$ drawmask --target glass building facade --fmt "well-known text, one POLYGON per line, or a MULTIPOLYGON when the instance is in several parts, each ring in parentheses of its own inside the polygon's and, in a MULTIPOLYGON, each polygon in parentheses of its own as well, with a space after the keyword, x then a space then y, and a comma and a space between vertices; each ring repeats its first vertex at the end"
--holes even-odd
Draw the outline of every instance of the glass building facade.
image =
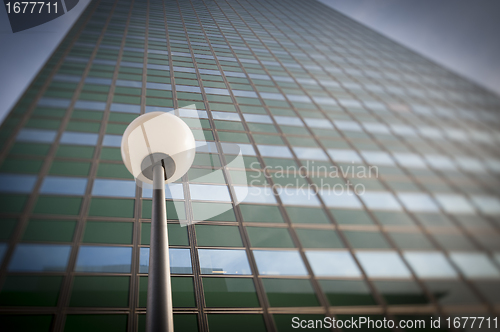
POLYGON ((395 320, 439 318, 459 316, 497 316, 500 311, 500 99, 496 96, 319 3, 304 1, 237 0, 147 1, 92 1, 7 117, 0 129, 0 330, 5 331, 144 331, 152 192, 137 185, 122 163, 119 149, 123 130, 138 115, 153 111, 173 111, 191 126, 196 139, 202 142, 191 170, 181 179, 168 187, 167 198, 175 331, 294 331, 291 318, 310 319, 364 317, 395 320), (239 146, 245 164, 231 168, 235 143, 239 146))

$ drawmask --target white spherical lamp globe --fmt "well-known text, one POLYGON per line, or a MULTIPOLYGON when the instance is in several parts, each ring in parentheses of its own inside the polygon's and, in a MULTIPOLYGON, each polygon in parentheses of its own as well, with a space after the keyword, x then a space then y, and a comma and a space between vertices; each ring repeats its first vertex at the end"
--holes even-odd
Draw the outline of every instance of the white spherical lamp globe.
POLYGON ((162 163, 165 171, 165 183, 175 182, 186 173, 192 164, 195 154, 195 140, 192 132, 186 123, 173 114, 161 112, 151 112, 142 115, 131 122, 124 132, 121 144, 121 153, 124 164, 130 173, 138 180, 147 183, 152 184, 152 167, 158 163, 162 163))

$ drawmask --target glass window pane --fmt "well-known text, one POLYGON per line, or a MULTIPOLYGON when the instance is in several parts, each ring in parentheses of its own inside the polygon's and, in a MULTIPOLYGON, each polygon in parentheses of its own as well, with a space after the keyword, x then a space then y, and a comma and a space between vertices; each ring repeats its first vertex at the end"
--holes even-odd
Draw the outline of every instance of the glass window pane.
POLYGON ((108 134, 104 136, 103 142, 103 146, 110 147, 120 147, 121 145, 122 136, 120 135, 116 135, 108 134))
POLYGON ((398 305, 421 304, 428 304, 429 302, 424 293, 422 289, 413 281, 400 281, 393 280, 389 281, 374 281, 374 285, 389 305, 398 305))
POLYGON ((234 213, 232 204, 214 203, 192 202, 193 215, 193 219, 197 221, 209 220, 224 221, 236 221, 234 213))
POLYGON ((126 331, 127 327, 128 316, 125 314, 68 314, 66 317, 64 331, 69 332, 92 331, 96 332, 100 331, 113 332, 121 332, 126 331))
POLYGON ((31 219, 28 224, 22 238, 23 241, 38 241, 61 242, 68 242, 72 241, 74 232, 76 225, 76 221, 72 220, 53 220, 35 219, 31 219))
POLYGON ((73 195, 84 195, 87 185, 87 179, 85 178, 58 177, 52 176, 47 176, 44 180, 40 192, 43 194, 50 194, 73 195))
POLYGON ((60 144, 64 144, 81 145, 95 146, 97 143, 98 138, 98 134, 90 133, 68 132, 64 132, 61 137, 60 144))
MULTIPOLYGON (((436 233, 432 235, 436 240, 444 249, 449 250, 468 250, 472 251, 476 249, 476 248, 466 236, 462 234, 448 234, 444 233, 442 234, 436 233)), ((482 234, 477 236, 479 236, 483 244, 486 244, 486 240, 489 235, 487 234, 482 234)), ((495 239, 493 240, 498 243, 498 239, 496 234, 491 237, 495 239)))
POLYGON ((205 185, 190 184, 189 186, 191 199, 196 200, 218 201, 225 202, 231 202, 231 197, 230 199, 229 191, 227 186, 205 185))
POLYGON ((197 245, 202 247, 205 246, 216 246, 239 247, 243 247, 238 226, 209 225, 201 225, 197 224, 199 225, 195 225, 197 242, 197 245))
POLYGON ((444 305, 477 305, 479 302, 474 294, 462 281, 456 280, 444 280, 442 281, 436 280, 425 281, 426 286, 433 294, 439 304, 444 305))
POLYGON ((260 314, 208 314, 207 316, 208 318, 209 328, 211 332, 224 332, 228 331, 228 326, 238 326, 238 332, 254 332, 259 331, 265 332, 266 329, 263 316, 260 314))
POLYGON ((475 212, 473 207, 466 198, 460 195, 450 194, 437 194, 435 197, 438 202, 445 211, 452 214, 474 214, 475 212))
POLYGON ((87 221, 83 238, 83 243, 98 243, 121 244, 132 244, 133 223, 127 222, 115 222, 93 221, 87 221))
POLYGON ((92 191, 92 196, 103 196, 126 197, 135 197, 136 184, 135 181, 120 180, 100 179, 96 179, 93 186, 92 191))
POLYGON ((324 276, 349 277, 360 277, 361 273, 350 253, 343 251, 306 251, 306 256, 310 264, 314 274, 319 277, 324 276))
POLYGON ((244 204, 240 204, 239 207, 245 222, 269 222, 282 223, 284 222, 278 207, 276 206, 256 205, 244 204))
POLYGON ((65 271, 71 250, 71 247, 67 245, 30 244, 19 244, 15 249, 8 267, 9 272, 10 271, 41 272, 58 271, 65 271))
POLYGON ((126 276, 74 276, 69 306, 72 307, 128 307, 129 301, 129 289, 130 277, 126 276))
POLYGON ((428 212, 436 212, 439 210, 437 205, 435 204, 433 199, 429 195, 418 193, 399 193, 398 196, 406 208, 411 211, 428 212))
POLYGON ((405 252, 404 255, 405 258, 414 270, 418 277, 423 278, 454 278, 457 276, 455 271, 449 263, 443 254, 438 252, 405 252))
POLYGON ((287 188, 278 188, 278 193, 284 205, 297 205, 314 206, 318 206, 320 205, 319 201, 313 191, 306 188, 297 189, 293 188, 285 187, 287 188))
POLYGON ((320 224, 328 224, 330 223, 327 216, 324 211, 320 208, 298 207, 290 206, 285 207, 288 214, 289 218, 292 223, 307 224, 307 223, 320 224))
POLYGON ((23 142, 33 142, 52 143, 55 139, 57 132, 53 130, 34 129, 22 128, 17 136, 16 141, 23 142))
POLYGON ((249 278, 223 278, 203 277, 203 285, 205 297, 205 302, 208 307, 259 307, 259 303, 253 279, 249 278))
POLYGON ((484 253, 466 252, 455 252, 450 254, 450 257, 453 261, 467 278, 499 278, 500 274, 499 270, 494 265, 488 257, 484 253))
POLYGON ((293 149, 298 158, 300 159, 309 161, 310 160, 328 160, 327 156, 323 150, 319 148, 313 148, 293 147, 293 149))
POLYGON ((360 197, 369 209, 380 210, 401 210, 401 207, 395 198, 391 193, 385 192, 366 192, 362 195, 360 197))
POLYGON ((0 174, 0 192, 11 193, 29 193, 33 190, 35 183, 37 179, 37 176, 33 175, 4 174, 0 174))
POLYGON ((411 275, 398 254, 394 252, 358 252, 355 254, 369 277, 381 277, 404 278, 409 278, 411 275))
MULTIPOLYGON (((169 249, 170 269, 172 274, 191 274, 192 272, 191 262, 190 249, 171 248, 169 249)), ((149 256, 150 248, 141 247, 140 252, 139 273, 148 273, 149 265, 149 256)))
POLYGON ((293 157, 290 151, 287 147, 283 146, 269 145, 258 145, 258 148, 262 156, 267 157, 272 157, 289 158, 293 158, 293 157))
MULTIPOLYGON (((11 236, 15 228, 17 223, 17 219, 6 218, 2 218, 2 220, 0 223, 0 240, 8 240, 11 236)), ((2 253, 2 249, 0 249, 0 263, 3 255, 2 253)), ((4 243, 0 243, 0 248, 1 248, 5 245, 4 243)))
POLYGON ((273 204, 277 203, 273 192, 271 188, 267 187, 257 187, 237 186, 233 187, 236 197, 236 202, 254 203, 273 204))
POLYGON ((351 231, 344 231, 344 233, 351 246, 355 248, 390 248, 389 244, 380 232, 373 232, 351 231))
POLYGON ((343 191, 345 190, 320 190, 320 194, 325 203, 328 207, 337 208, 350 208, 357 209, 363 208, 359 200, 354 193, 349 193, 343 191))
POLYGON ((271 307, 295 307, 316 306, 320 306, 310 280, 303 279, 272 279, 264 278, 262 280, 267 296, 269 303, 271 307))
POLYGON ((55 307, 58 301, 59 293, 63 278, 62 276, 22 276, 16 275, 14 276, 7 276, 0 295, 0 306, 48 306, 55 307))
POLYGON ((75 269, 76 272, 98 272, 121 273, 129 273, 131 267, 132 251, 131 247, 84 246, 83 246, 80 246, 77 258, 75 269))
POLYGON ((45 214, 74 215, 78 215, 82 203, 82 199, 77 197, 53 196, 46 196, 40 195, 34 208, 34 212, 38 214, 45 214))
POLYGON ((296 228, 296 232, 298 236, 303 247, 308 248, 343 248, 344 246, 336 231, 331 229, 300 229, 296 228))
POLYGON ((53 319, 53 315, 30 315, 8 314, 2 314, 0 318, 2 322, 2 328, 6 331, 50 331, 53 319))
POLYGON ((90 203, 89 214, 90 216, 109 217, 115 217, 134 218, 134 199, 119 199, 97 198, 93 198, 90 203))
POLYGON ((430 241, 426 237, 426 236, 421 233, 410 232, 406 233, 402 232, 387 232, 399 248, 404 249, 434 249, 434 247, 430 241))
POLYGON ((245 250, 235 250, 213 249, 198 249, 201 272, 203 274, 241 274, 246 275, 251 274, 251 272, 245 250))
POLYGON ((250 239, 251 247, 267 247, 290 248, 295 247, 292 240, 287 228, 256 227, 246 227, 247 232, 250 239))
POLYGON ((308 274, 305 266, 298 251, 281 251, 259 250, 253 250, 253 252, 260 275, 279 275, 300 276, 308 274))
POLYGON ((376 303, 372 296, 369 288, 364 280, 318 280, 319 283, 331 306, 352 306, 375 305, 376 303))
POLYGON ((49 174, 53 175, 74 176, 87 176, 89 172, 91 164, 89 163, 80 162, 60 161, 53 161, 50 169, 49 174))

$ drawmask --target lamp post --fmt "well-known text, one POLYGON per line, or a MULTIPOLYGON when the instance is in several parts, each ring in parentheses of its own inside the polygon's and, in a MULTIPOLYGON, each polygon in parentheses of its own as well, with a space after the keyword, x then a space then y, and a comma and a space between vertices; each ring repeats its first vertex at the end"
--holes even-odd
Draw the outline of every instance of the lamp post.
POLYGON ((184 175, 190 167, 193 161, 195 153, 195 140, 190 128, 178 117, 169 113, 157 112, 152 112, 141 115, 129 124, 124 133, 121 145, 121 151, 123 162, 129 171, 139 183, 153 184, 150 248, 148 279, 148 292, 146 318, 146 332, 173 332, 173 321, 170 267, 168 248, 168 236, 165 194, 165 184, 175 181, 184 175))

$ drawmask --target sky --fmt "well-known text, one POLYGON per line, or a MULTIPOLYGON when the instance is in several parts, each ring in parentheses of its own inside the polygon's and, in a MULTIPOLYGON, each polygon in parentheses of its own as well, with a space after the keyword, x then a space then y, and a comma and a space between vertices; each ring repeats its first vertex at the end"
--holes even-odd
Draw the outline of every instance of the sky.
POLYGON ((90 2, 90 0, 80 0, 78 4, 71 10, 65 14, 51 21, 33 28, 19 32, 13 33, 11 29, 5 6, 0 5, 0 43, 1 47, 0 58, 0 122, 1 122, 23 93, 65 35, 82 12, 90 2))
MULTIPOLYGON (((495 0, 320 0, 331 7, 425 56, 500 95, 500 18, 500 1, 495 0)), ((37 27, 16 33, 12 33, 4 6, 0 6, 0 44, 2 48, 0 55, 0 122, 17 101, 90 0, 80 0, 76 7, 61 17, 37 27)))
POLYGON ((437 63, 500 95, 500 1, 496 0, 347 0, 318 0, 330 7, 423 55, 437 63))

